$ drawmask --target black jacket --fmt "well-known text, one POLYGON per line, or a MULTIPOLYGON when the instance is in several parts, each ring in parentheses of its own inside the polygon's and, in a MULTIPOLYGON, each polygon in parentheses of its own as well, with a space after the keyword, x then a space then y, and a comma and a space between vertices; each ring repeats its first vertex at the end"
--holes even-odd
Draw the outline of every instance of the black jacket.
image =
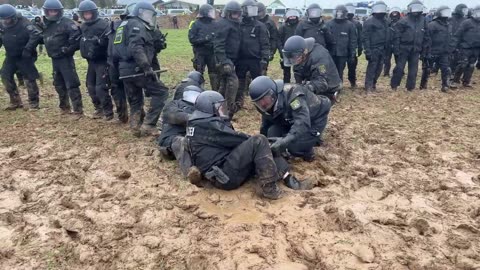
POLYGON ((21 57, 24 49, 29 51, 34 56, 36 56, 36 47, 40 42, 42 38, 39 30, 27 19, 20 15, 17 18, 16 24, 10 27, 1 26, 0 32, 1 32, 0 46, 4 45, 6 52, 6 57, 21 57))
POLYGON ((46 49, 49 57, 54 58, 60 58, 68 56, 73 56, 75 52, 79 49, 79 43, 81 36, 81 32, 79 28, 74 21, 63 16, 60 20, 56 21, 49 21, 44 17, 45 27, 43 34, 43 38, 46 49), (67 48, 65 52, 61 52, 63 47, 67 48))
POLYGON ((455 34, 458 29, 463 21, 464 21, 467 19, 463 16, 461 16, 454 14, 453 13, 451 18, 449 18, 449 23, 451 24, 453 33, 455 34))
POLYGON ((98 19, 93 22, 87 22, 83 23, 80 27, 82 34, 80 41, 80 50, 82 57, 88 60, 99 61, 106 61, 108 54, 108 36, 111 31, 110 24, 106 21, 102 19, 98 19))
POLYGON ((215 58, 217 63, 222 64, 226 64, 228 63, 233 64, 237 59, 239 55, 241 35, 239 22, 235 22, 225 18, 221 18, 216 24, 216 28, 214 40, 214 52, 215 58))
POLYGON ((430 54, 435 55, 439 55, 452 53, 454 49, 452 27, 447 21, 443 21, 439 19, 436 19, 428 24, 428 33, 431 38, 430 54))
POLYGON ((239 55, 239 59, 256 59, 261 60, 268 61, 270 56, 270 51, 269 36, 267 28, 264 24, 260 22, 255 19, 249 18, 244 18, 240 25, 241 37, 239 55))
POLYGON ((162 131, 158 139, 159 146, 171 147, 172 142, 174 137, 179 136, 186 136, 186 128, 189 116, 194 110, 194 105, 189 103, 182 100, 173 100, 165 105, 162 115, 163 124, 162 125, 162 131))
POLYGON ((203 174, 209 171, 212 166, 221 166, 225 159, 230 153, 234 149, 249 138, 249 136, 243 133, 235 131, 229 121, 220 117, 217 117, 197 111, 195 111, 190 117, 187 126, 187 138, 193 165, 197 166, 203 174))
POLYGON ((357 47, 358 51, 363 51, 363 43, 362 45, 363 40, 362 37, 363 27, 361 22, 353 18, 348 21, 352 22, 355 26, 357 31, 356 30, 357 38, 357 47))
POLYGON ((294 35, 297 27, 299 23, 298 22, 296 23, 291 24, 288 22, 286 22, 280 26, 279 31, 279 50, 282 50, 285 43, 287 39, 294 35))
POLYGON ((308 20, 302 20, 298 25, 295 31, 295 35, 301 36, 305 38, 313 37, 316 43, 320 44, 329 49, 333 48, 336 42, 333 35, 326 25, 326 23, 322 20, 318 23, 314 23, 308 20))
POLYGON ((278 49, 281 48, 279 37, 279 32, 275 23, 269 16, 270 15, 266 15, 263 19, 259 19, 260 22, 264 23, 267 28, 269 35, 270 52, 270 56, 272 59, 278 49))
POLYGON ((426 29, 427 24, 425 18, 421 16, 416 17, 412 15, 408 15, 401 19, 394 27, 395 35, 393 39, 393 50, 396 55, 402 51, 409 51, 413 50, 415 52, 424 54, 428 47, 429 43, 429 38, 428 33, 426 29))
POLYGON ((356 53, 357 45, 357 30, 354 24, 348 20, 340 20, 334 19, 326 23, 328 27, 333 36, 336 42, 334 46, 330 49, 331 55, 336 56, 351 57, 355 57, 356 53))
POLYGON ((380 20, 374 17, 370 17, 370 18, 366 20, 363 26, 362 41, 366 56, 369 56, 379 50, 382 51, 386 49, 390 46, 391 42, 391 31, 388 25, 386 20, 380 20))
POLYGON ((197 82, 189 78, 185 78, 187 79, 183 79, 175 88, 174 96, 173 99, 176 100, 181 100, 183 97, 183 93, 186 87, 192 85, 200 87, 197 82))
POLYGON ((189 40, 193 48, 195 54, 206 55, 213 55, 213 40, 215 36, 216 26, 215 21, 209 18, 198 18, 192 25, 188 35, 189 40))
POLYGON ((459 49, 476 49, 480 48, 480 20, 476 20, 472 18, 470 18, 462 22, 460 26, 455 34, 455 47, 459 49))

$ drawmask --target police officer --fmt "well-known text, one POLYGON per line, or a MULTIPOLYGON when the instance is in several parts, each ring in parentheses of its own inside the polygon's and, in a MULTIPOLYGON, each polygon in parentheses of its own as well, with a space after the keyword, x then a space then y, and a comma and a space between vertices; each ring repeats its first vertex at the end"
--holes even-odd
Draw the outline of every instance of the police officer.
POLYGON ((331 103, 329 99, 323 96, 318 96, 303 86, 294 84, 289 84, 284 86, 283 81, 279 80, 274 81, 267 76, 261 76, 251 82, 249 89, 249 94, 257 109, 262 115, 262 122, 260 130, 260 134, 264 135, 270 138, 274 141, 271 147, 273 153, 279 155, 284 154, 287 149, 292 156, 301 157, 306 161, 313 161, 314 157, 313 147, 320 144, 321 140, 321 136, 327 124, 331 103))
POLYGON ((127 20, 122 22, 116 31, 114 42, 114 52, 120 57, 119 64, 119 72, 123 80, 130 102, 130 125, 133 136, 150 135, 157 135, 158 133, 156 126, 168 95, 168 88, 159 79, 152 67, 156 53, 154 45, 154 29, 156 26, 156 12, 154 8, 151 4, 144 2, 139 2, 134 7, 132 12, 127 16, 127 20), (150 97, 150 105, 144 118, 143 116, 144 94, 142 94, 145 89, 145 96, 150 97), (143 74, 143 78, 133 77, 129 76, 143 74))
POLYGON ((215 59, 218 67, 219 79, 219 92, 225 97, 229 114, 232 116, 237 109, 235 103, 238 87, 238 78, 235 72, 235 65, 239 56, 240 44, 241 37, 240 26, 242 11, 241 5, 234 1, 230 1, 225 6, 221 19, 217 22, 214 43, 214 51, 215 59))
POLYGON ((295 9, 291 9, 286 12, 285 17, 285 23, 280 26, 279 31, 279 49, 281 58, 280 62, 283 73, 283 79, 285 83, 290 83, 291 79, 291 68, 289 65, 288 67, 284 65, 283 54, 282 55, 283 46, 288 38, 294 35, 296 28, 299 23, 300 13, 295 9))
POLYGON ((406 87, 408 91, 412 91, 415 89, 419 58, 425 56, 429 43, 429 37, 426 31, 426 21, 422 15, 424 6, 419 0, 413 0, 408 6, 408 12, 407 16, 401 19, 394 27, 395 33, 393 40, 393 53, 397 56, 398 61, 393 72, 391 83, 392 90, 396 90, 401 82, 406 64, 408 63, 408 71, 406 87))
POLYGON ((322 18, 322 10, 318 4, 314 3, 309 5, 306 11, 306 20, 302 20, 299 24, 296 29, 295 34, 296 35, 306 38, 313 37, 316 43, 320 44, 330 50, 335 44, 335 40, 332 34, 329 30, 322 18))
POLYGON ((70 101, 73 108, 73 113, 80 118, 83 114, 82 96, 79 88, 80 84, 79 78, 76 72, 75 63, 73 57, 75 51, 79 49, 79 41, 81 37, 81 33, 79 27, 70 19, 63 17, 63 6, 59 0, 46 0, 43 6, 45 28, 43 34, 44 43, 49 57, 52 57, 53 75, 53 83, 59 96, 59 106, 63 114, 71 111, 70 101))
POLYGON ((188 73, 187 77, 180 82, 175 88, 174 97, 173 99, 176 100, 182 99, 185 88, 189 86, 195 86, 200 88, 203 89, 205 80, 204 79, 203 74, 197 71, 192 71, 188 73))
POLYGON ((19 70, 24 76, 28 93, 29 106, 31 110, 35 110, 39 108, 39 89, 35 80, 39 78, 39 74, 35 66, 35 62, 37 58, 36 47, 41 40, 41 33, 34 27, 30 21, 17 13, 16 9, 12 6, 8 4, 0 5, 1 35, 1 45, 5 46, 6 55, 1 72, 1 79, 10 98, 10 104, 5 110, 13 110, 24 107, 13 75, 19 70))
POLYGON ((357 30, 355 25, 347 19, 348 9, 343 5, 338 5, 334 11, 334 19, 328 22, 327 26, 333 35, 336 42, 334 46, 330 50, 332 57, 337 68, 340 79, 343 81, 343 72, 348 62, 353 62, 356 56, 357 42, 357 30))
POLYGON ((258 20, 261 22, 266 25, 268 31, 269 37, 270 50, 269 61, 270 62, 272 61, 278 48, 280 48, 279 39, 279 33, 277 27, 275 23, 266 12, 266 8, 264 4, 260 2, 257 2, 258 10, 258 20))
MULTIPOLYGON (((460 51, 461 59, 459 64, 463 71, 462 83, 464 87, 471 88, 471 80, 477 60, 480 55, 480 5, 476 5, 472 11, 472 18, 469 18, 462 22, 455 35, 455 48, 460 51)), ((461 73, 457 68, 454 78, 454 82, 459 83, 461 78, 461 73)))
MULTIPOLYGON (((394 33, 394 27, 397 22, 401 19, 401 9, 397 7, 392 7, 390 10, 389 14, 388 23, 390 33, 390 37, 392 37, 393 39, 394 33)), ((387 47, 385 60, 384 67, 384 77, 390 77, 391 64, 393 53, 393 43, 389 43, 391 44, 387 47)), ((396 56, 395 59, 395 64, 397 61, 396 56)))
POLYGON ((365 78, 365 89, 367 93, 376 89, 376 84, 380 75, 381 74, 387 49, 390 45, 390 33, 387 21, 385 17, 387 10, 387 5, 382 1, 376 1, 372 7, 372 17, 366 20, 363 27, 363 42, 365 51, 365 55, 368 62, 365 78))
MULTIPOLYGON (((452 28, 453 35, 454 34, 455 34, 463 21, 466 19, 469 10, 467 6, 464 4, 458 4, 452 14, 452 16, 449 21, 452 28)), ((458 50, 454 50, 456 51, 452 54, 450 61, 450 67, 453 75, 458 72, 460 74, 464 72, 459 64, 459 62, 461 59, 461 55, 460 55, 458 50)))
POLYGON ((448 21, 449 17, 451 17, 452 12, 448 6, 440 6, 435 13, 434 20, 428 24, 427 30, 429 35, 431 38, 431 44, 429 52, 424 62, 420 87, 422 89, 427 89, 428 79, 433 63, 437 64, 441 71, 442 84, 441 91, 446 92, 449 87, 450 68, 449 67, 449 58, 454 49, 453 44, 453 36, 452 29, 448 21))
POLYGON ((294 72, 296 83, 305 85, 306 88, 318 95, 323 95, 329 97, 335 103, 337 94, 342 90, 342 82, 338 74, 338 72, 334 62, 328 51, 321 45, 315 42, 314 38, 309 38, 305 39, 299 36, 291 36, 286 42, 283 49, 284 63, 285 66, 294 66, 294 72))
POLYGON ((85 0, 80 3, 78 10, 79 14, 84 23, 80 27, 82 34, 80 41, 80 51, 83 58, 87 59, 88 63, 88 68, 86 76, 86 82, 88 91, 95 109, 93 116, 94 119, 99 119, 103 117, 107 120, 113 119, 113 110, 112 99, 109 92, 110 87, 109 83, 107 58, 108 40, 108 35, 110 31, 110 24, 104 20, 101 20, 98 16, 98 9, 95 3, 89 0, 85 0))
MULTIPOLYGON (((41 16, 35 16, 35 17, 32 23, 40 32, 43 32, 44 26, 44 22, 43 24, 41 16)), ((39 44, 38 47, 38 51, 41 55, 43 52, 43 44, 39 44)))
POLYGON ((193 61, 195 70, 203 74, 207 65, 210 79, 210 84, 214 90, 218 90, 218 77, 216 72, 213 44, 216 24, 215 23, 216 11, 211 5, 205 4, 199 8, 197 18, 190 28, 188 36, 194 52, 194 57, 193 61))
POLYGON ((271 199, 279 199, 282 194, 280 189, 277 185, 277 181, 282 179, 287 186, 294 189, 306 189, 305 185, 288 172, 288 163, 281 157, 274 158, 267 139, 264 135, 257 135, 251 136, 234 130, 232 125, 228 118, 228 114, 223 96, 217 92, 211 91, 205 91, 198 96, 195 103, 195 110, 188 120, 187 129, 187 138, 193 165, 197 166, 202 174, 218 188, 226 190, 230 190, 238 188, 249 178, 255 175, 261 190, 263 197, 271 199))
POLYGON ((345 5, 346 7, 348 12, 347 16, 348 20, 354 24, 356 28, 357 42, 357 54, 352 60, 347 62, 348 70, 348 79, 352 88, 356 88, 356 80, 357 82, 356 71, 358 62, 358 58, 362 55, 363 51, 362 36, 363 28, 362 23, 358 20, 354 18, 355 14, 355 7, 353 4, 349 3, 345 5))
POLYGON ((269 36, 267 28, 264 24, 256 20, 258 13, 258 5, 252 0, 245 0, 242 4, 242 13, 243 17, 240 26, 241 36, 240 43, 239 58, 235 65, 235 69, 239 82, 236 98, 236 105, 237 111, 243 107, 244 98, 247 90, 246 76, 249 71, 252 80, 253 79, 261 75, 266 71, 270 55, 269 36))

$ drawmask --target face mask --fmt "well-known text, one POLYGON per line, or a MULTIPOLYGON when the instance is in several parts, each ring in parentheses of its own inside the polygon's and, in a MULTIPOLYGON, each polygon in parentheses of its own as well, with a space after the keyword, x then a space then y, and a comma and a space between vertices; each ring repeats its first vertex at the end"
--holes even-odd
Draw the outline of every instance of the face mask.
POLYGON ((320 18, 309 18, 309 19, 311 22, 316 24, 320 22, 320 18))

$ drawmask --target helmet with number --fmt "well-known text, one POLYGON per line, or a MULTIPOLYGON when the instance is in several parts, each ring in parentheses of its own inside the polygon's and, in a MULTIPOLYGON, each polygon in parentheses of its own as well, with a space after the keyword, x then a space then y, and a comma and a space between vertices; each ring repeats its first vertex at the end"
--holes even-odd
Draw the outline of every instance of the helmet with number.
POLYGON ((225 99, 221 94, 215 91, 209 91, 205 91, 200 94, 196 99, 195 104, 195 109, 201 112, 212 115, 217 116, 223 117, 227 117, 228 115, 225 99))
POLYGON ((138 2, 133 9, 133 10, 129 16, 137 17, 141 20, 147 24, 152 27, 156 26, 156 14, 157 14, 154 7, 149 3, 145 2, 138 2))
POLYGON ((334 19, 340 20, 344 20, 347 19, 348 10, 347 9, 344 5, 337 5, 334 11, 334 19))
POLYGON ((320 19, 320 18, 322 15, 322 9, 318 4, 314 3, 309 5, 306 11, 306 15, 310 20, 313 19, 320 19))
POLYGON ((240 21, 242 14, 242 8, 240 4, 238 2, 234 1, 230 1, 225 5, 222 15, 223 13, 223 17, 227 18, 229 20, 238 22, 239 21, 240 21))
POLYGON ((253 0, 246 0, 242 3, 241 7, 242 7, 243 16, 248 17, 254 17, 258 16, 258 8, 257 3, 253 0))
POLYGON ((88 0, 85 0, 80 3, 78 10, 79 14, 83 21, 87 22, 93 22, 97 20, 98 18, 98 8, 96 4, 92 1, 88 0))
POLYGON ((63 16, 63 10, 64 8, 62 4, 59 0, 46 0, 42 8, 43 8, 45 18, 50 21, 56 21, 60 20, 63 16))
POLYGON ((208 18, 215 19, 216 17, 216 12, 213 6, 212 6, 208 4, 204 4, 200 6, 199 11, 197 17, 204 18, 208 18))
POLYGON ((422 14, 424 10, 424 5, 418 0, 414 0, 408 5, 407 10, 409 14, 411 14, 415 13, 418 14, 422 14))
POLYGON ((197 98, 203 91, 200 87, 192 85, 185 87, 183 94, 182 100, 189 103, 194 104, 197 98))
POLYGON ((249 94, 257 109, 263 112, 270 112, 274 106, 278 99, 278 94, 283 91, 284 84, 282 80, 273 80, 266 76, 259 76, 252 81, 249 86, 249 94))
POLYGON ((16 24, 17 20, 18 20, 17 16, 17 12, 15 8, 11 5, 7 4, 2 4, 4 5, 0 5, 0 18, 1 24, 5 26, 6 27, 10 27, 16 24))
POLYGON ((468 9, 467 5, 463 4, 458 4, 455 8, 454 12, 453 13, 453 14, 461 17, 465 17, 467 14, 468 13, 468 9))
POLYGON ((451 17, 452 13, 451 9, 447 6, 445 5, 439 6, 435 13, 434 16, 435 19, 440 18, 447 18, 451 17))
POLYGON ((372 14, 386 14, 388 9, 387 5, 382 1, 376 1, 372 6, 372 14))
POLYGON ((284 65, 287 66, 297 65, 301 63, 303 61, 303 57, 306 52, 307 47, 307 43, 305 39, 303 37, 295 35, 287 39, 284 45, 282 52, 284 61, 284 65))
POLYGON ((354 4, 352 3, 347 3, 348 4, 345 4, 346 9, 347 7, 347 14, 349 15, 353 15, 352 18, 355 14, 355 11, 356 9, 354 4))
POLYGON ((188 73, 187 78, 188 78, 198 83, 199 86, 201 86, 203 85, 205 81, 203 76, 202 73, 201 73, 197 71, 192 71, 188 73))

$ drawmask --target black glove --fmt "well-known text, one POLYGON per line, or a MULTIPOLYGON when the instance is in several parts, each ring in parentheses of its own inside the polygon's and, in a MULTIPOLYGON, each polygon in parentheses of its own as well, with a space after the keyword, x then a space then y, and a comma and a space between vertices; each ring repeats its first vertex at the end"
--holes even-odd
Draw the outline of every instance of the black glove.
POLYGON ((152 77, 155 81, 159 82, 157 81, 159 80, 157 75, 151 67, 150 67, 146 69, 144 69, 144 73, 145 77, 152 77))
MULTIPOLYGON (((281 138, 277 138, 270 146, 272 153, 277 154, 275 155, 280 155, 286 151, 288 145, 293 139, 293 137, 289 136, 288 136, 281 138)), ((274 138, 268 138, 271 139, 276 139, 274 138)))
POLYGON ((22 58, 31 58, 33 54, 31 50, 24 48, 22 52, 22 58))

